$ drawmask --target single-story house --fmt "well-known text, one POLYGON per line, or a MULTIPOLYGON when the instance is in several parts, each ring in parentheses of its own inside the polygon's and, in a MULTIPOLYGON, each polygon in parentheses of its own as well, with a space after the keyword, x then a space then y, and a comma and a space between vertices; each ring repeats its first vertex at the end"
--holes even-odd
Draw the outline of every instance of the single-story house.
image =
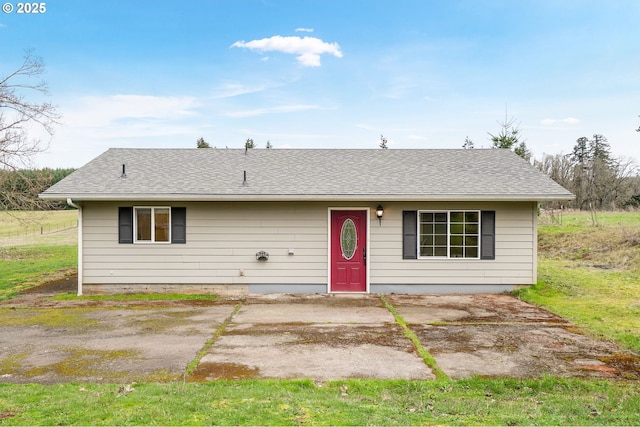
POLYGON ((142 291, 234 293, 457 293, 500 292, 536 283, 538 202, 573 198, 572 194, 508 149, 374 149, 110 149, 39 195, 45 199, 66 200, 79 211, 79 266, 78 292, 142 291))

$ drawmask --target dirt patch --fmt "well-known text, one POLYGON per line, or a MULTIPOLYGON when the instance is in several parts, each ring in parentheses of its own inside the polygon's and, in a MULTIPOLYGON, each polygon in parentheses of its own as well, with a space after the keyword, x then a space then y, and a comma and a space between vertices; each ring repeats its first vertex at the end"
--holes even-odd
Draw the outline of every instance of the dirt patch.
POLYGON ((190 382, 205 382, 223 379, 238 380, 252 379, 260 377, 259 370, 258 368, 251 368, 244 365, 233 363, 200 363, 187 380, 190 382))
POLYGON ((20 294, 50 294, 67 292, 72 293, 78 292, 77 291, 78 276, 77 273, 71 274, 63 278, 45 283, 31 288, 26 289, 20 292, 20 294))
POLYGON ((600 360, 615 370, 616 376, 620 376, 626 379, 640 380, 640 357, 635 355, 623 354, 614 354, 613 356, 601 357, 600 360))
POLYGON ((2 410, 4 411, 0 412, 0 420, 14 417, 18 415, 19 413, 18 411, 12 410, 2 410))

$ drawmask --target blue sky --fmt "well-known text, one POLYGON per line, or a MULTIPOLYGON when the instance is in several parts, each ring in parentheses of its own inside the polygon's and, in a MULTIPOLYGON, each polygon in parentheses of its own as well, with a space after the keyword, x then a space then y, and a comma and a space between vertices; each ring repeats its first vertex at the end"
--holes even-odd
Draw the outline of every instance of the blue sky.
POLYGON ((514 117, 535 156, 570 152, 577 138, 598 133, 606 135, 616 156, 640 157, 640 73, 640 1, 521 0, 511 1, 296 0, 175 1, 47 0, 45 14, 0 13, 0 76, 17 69, 27 48, 44 59, 51 97, 63 116, 47 151, 35 157, 36 166, 79 167, 110 147, 194 147, 199 136, 217 148, 241 148, 249 137, 261 148, 269 141, 276 148, 378 148, 381 133, 388 139, 390 148, 460 148, 468 135, 478 148, 490 146, 488 132, 499 133, 498 121, 514 117))

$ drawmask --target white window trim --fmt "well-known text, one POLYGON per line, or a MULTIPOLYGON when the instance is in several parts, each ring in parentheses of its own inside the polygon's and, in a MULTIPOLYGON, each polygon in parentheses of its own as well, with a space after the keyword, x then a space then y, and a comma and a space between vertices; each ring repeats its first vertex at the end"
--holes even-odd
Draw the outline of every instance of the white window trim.
POLYGON ((481 240, 482 232, 481 228, 482 220, 482 214, 480 210, 470 209, 434 210, 430 210, 426 209, 424 210, 418 210, 416 224, 417 228, 416 232, 417 240, 416 245, 417 243, 417 259, 430 260, 454 260, 458 261, 479 260, 481 259, 481 240), (451 212, 461 212, 465 213, 470 212, 474 212, 478 213, 478 246, 477 244, 478 253, 477 257, 451 257, 450 254, 451 242, 450 223, 451 221, 450 216, 451 212), (421 237, 421 213, 447 213, 447 256, 424 256, 420 255, 421 237))
POLYGON ((171 232, 172 228, 171 206, 133 206, 133 244, 171 244, 172 240, 171 232), (169 213, 168 241, 164 241, 158 242, 155 241, 155 209, 168 209, 169 213), (137 216, 137 209, 151 209, 151 240, 138 240, 137 237, 138 233, 137 216))

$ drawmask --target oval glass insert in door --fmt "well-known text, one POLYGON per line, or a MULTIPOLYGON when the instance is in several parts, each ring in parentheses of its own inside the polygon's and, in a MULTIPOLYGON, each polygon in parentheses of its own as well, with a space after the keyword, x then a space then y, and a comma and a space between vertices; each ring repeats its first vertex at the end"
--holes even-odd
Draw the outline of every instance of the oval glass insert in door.
POLYGON ((348 218, 343 222, 340 235, 340 242, 342 254, 345 259, 348 260, 352 259, 355 254, 357 246, 357 233, 355 224, 352 219, 348 218))

